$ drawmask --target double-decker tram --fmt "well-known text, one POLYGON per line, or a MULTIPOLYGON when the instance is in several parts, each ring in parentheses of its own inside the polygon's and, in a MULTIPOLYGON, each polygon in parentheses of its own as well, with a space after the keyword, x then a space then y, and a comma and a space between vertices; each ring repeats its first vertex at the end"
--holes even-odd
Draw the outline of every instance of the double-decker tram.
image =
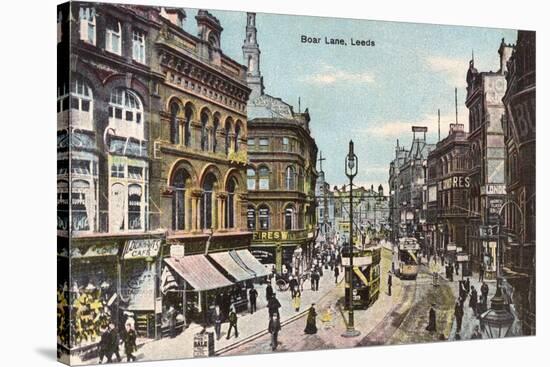
MULTIPOLYGON (((354 265, 351 274, 352 281, 353 305, 353 309, 366 309, 377 300, 380 292, 380 264, 381 246, 372 246, 367 248, 354 250, 354 265)), ((346 269, 345 278, 345 300, 344 309, 349 309, 349 294, 348 290, 349 286, 349 249, 347 252, 343 251, 342 258, 342 263, 346 269)))
POLYGON ((416 279, 418 272, 419 268, 418 259, 418 253, 420 249, 420 246, 416 238, 409 237, 399 238, 398 253, 399 277, 402 279, 416 279))

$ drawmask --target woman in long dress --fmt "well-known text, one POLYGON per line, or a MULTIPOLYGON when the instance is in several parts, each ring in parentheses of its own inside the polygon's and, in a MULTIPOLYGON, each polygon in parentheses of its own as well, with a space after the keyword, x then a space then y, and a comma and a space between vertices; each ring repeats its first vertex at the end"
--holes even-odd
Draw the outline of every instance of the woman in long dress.
POLYGON ((307 334, 316 334, 317 332, 316 319, 317 314, 314 305, 316 304, 312 304, 308 312, 306 327, 304 331, 307 334))

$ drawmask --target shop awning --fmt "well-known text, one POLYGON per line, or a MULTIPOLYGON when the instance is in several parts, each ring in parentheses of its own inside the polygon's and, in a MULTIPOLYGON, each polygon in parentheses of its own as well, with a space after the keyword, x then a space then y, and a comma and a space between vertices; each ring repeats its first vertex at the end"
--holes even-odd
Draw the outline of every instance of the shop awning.
POLYGON ((367 279, 363 273, 358 267, 354 267, 353 269, 356 274, 367 287, 369 284, 368 280, 367 279))
POLYGON ((269 275, 270 273, 260 261, 256 259, 254 255, 248 250, 239 250, 235 251, 230 251, 231 256, 238 262, 245 266, 245 267, 249 269, 254 273, 256 277, 263 277, 269 275))
POLYGON ((220 273, 206 257, 205 255, 192 255, 179 258, 174 258, 172 257, 164 259, 165 263, 171 267, 175 272, 191 285, 192 288, 197 291, 203 291, 225 287, 233 285, 233 283, 220 273))
POLYGON ((247 269, 241 265, 232 257, 228 251, 223 251, 225 252, 213 253, 207 255, 212 259, 228 273, 232 277, 238 282, 249 280, 255 278, 255 273, 251 270, 247 269))

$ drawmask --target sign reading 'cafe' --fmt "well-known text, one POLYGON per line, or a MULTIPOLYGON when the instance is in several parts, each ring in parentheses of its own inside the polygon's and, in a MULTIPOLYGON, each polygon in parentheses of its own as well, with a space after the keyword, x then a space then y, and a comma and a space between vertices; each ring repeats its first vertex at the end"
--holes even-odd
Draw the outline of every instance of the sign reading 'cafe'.
POLYGON ((123 258, 126 259, 132 259, 153 257, 157 256, 160 249, 161 241, 160 239, 141 239, 137 240, 131 240, 127 241, 124 251, 123 258))

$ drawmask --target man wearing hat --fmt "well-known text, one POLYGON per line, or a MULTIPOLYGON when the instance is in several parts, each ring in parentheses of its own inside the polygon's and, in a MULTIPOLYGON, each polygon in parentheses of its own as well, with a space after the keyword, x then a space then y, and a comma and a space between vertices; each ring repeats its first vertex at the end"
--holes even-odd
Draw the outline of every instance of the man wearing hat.
POLYGON ((429 312, 429 320, 428 324, 426 328, 427 331, 434 332, 436 331, 436 318, 435 303, 432 303, 429 312))

